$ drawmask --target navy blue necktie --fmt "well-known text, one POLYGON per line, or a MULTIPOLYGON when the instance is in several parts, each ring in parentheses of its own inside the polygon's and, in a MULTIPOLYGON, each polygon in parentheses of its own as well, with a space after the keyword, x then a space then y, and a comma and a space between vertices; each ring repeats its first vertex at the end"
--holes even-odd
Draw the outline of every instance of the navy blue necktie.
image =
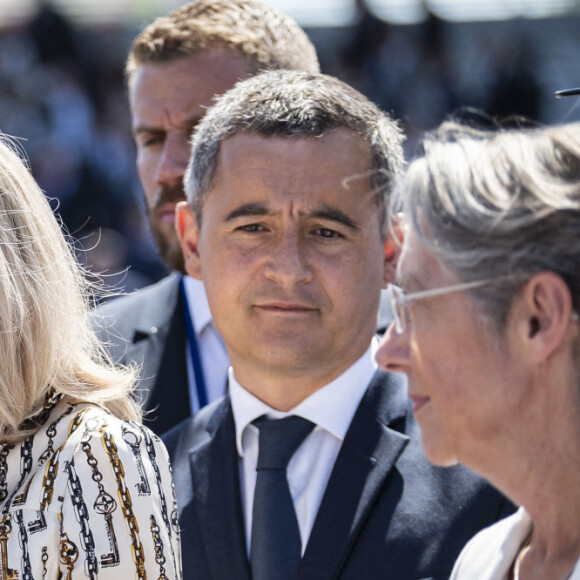
POLYGON ((313 423, 303 418, 292 416, 277 420, 269 419, 264 416, 254 421, 259 430, 259 451, 253 507, 250 562, 253 580, 295 580, 301 557, 301 541, 297 518, 286 475, 286 470, 291 457, 314 427, 313 423))

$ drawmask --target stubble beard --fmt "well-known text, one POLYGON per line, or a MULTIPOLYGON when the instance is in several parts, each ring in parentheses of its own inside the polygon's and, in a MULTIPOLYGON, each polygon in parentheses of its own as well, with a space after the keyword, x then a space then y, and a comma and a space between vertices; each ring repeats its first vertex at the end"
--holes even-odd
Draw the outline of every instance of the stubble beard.
POLYGON ((158 215, 158 211, 165 203, 184 201, 185 196, 182 185, 169 186, 162 189, 153 206, 150 206, 146 203, 147 214, 151 232, 157 248, 158 253, 162 260, 171 270, 186 274, 184 257, 181 248, 177 234, 173 227, 169 232, 166 224, 161 223, 158 215))

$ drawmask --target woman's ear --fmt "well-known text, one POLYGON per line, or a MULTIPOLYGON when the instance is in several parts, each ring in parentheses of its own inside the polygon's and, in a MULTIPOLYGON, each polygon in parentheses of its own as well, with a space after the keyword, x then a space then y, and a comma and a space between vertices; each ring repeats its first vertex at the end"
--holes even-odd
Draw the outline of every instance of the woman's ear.
POLYGON ((572 298, 568 286, 558 274, 548 271, 535 274, 524 287, 519 299, 517 314, 523 339, 529 348, 529 352, 535 361, 542 362, 548 359, 560 346, 569 327, 572 316, 572 298))
POLYGON ((199 229, 197 219, 195 213, 191 207, 187 202, 183 201, 177 204, 176 209, 176 228, 184 257, 186 271, 190 275, 198 280, 202 280, 201 267, 198 250, 199 238, 199 229))

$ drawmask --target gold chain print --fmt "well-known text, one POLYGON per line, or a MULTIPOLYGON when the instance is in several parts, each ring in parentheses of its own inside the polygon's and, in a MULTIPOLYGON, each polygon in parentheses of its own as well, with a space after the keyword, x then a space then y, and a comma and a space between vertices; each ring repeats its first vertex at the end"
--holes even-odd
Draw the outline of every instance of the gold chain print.
POLYGON ((132 509, 132 500, 124 479, 125 474, 123 466, 118 456, 116 444, 108 433, 103 433, 101 438, 106 451, 109 457, 111 466, 117 482, 119 496, 124 517, 131 537, 133 560, 136 566, 136 577, 140 580, 145 580, 146 578, 144 551, 139 538, 139 530, 137 522, 132 509))
POLYGON ((76 403, 62 398, 43 418, 44 422, 35 434, 15 444, 8 445, 0 441, 0 580, 179 580, 179 534, 169 512, 176 504, 169 476, 170 471, 165 452, 159 440, 138 423, 121 421, 107 411, 90 404, 76 403))
POLYGON ((3 516, 0 525, 0 580, 10 580, 18 578, 18 572, 15 571, 9 568, 8 563, 8 552, 7 543, 9 535, 11 531, 11 522, 9 516, 3 516))

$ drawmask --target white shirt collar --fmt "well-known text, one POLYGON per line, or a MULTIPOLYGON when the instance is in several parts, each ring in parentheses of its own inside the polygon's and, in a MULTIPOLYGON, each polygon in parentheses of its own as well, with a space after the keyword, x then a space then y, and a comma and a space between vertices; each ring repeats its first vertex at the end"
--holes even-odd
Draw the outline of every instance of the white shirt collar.
POLYGON ((244 457, 242 438, 245 428, 265 413, 274 418, 282 418, 289 415, 295 415, 305 418, 329 432, 342 442, 360 402, 377 368, 374 355, 379 344, 375 337, 364 355, 336 379, 316 391, 289 412, 281 412, 273 409, 253 395, 237 382, 231 366, 229 370, 229 390, 236 431, 236 443, 239 456, 244 457))
POLYGON ((212 322, 212 317, 205 289, 203 282, 187 275, 183 277, 185 289, 185 293, 188 301, 189 309, 192 315, 195 333, 199 336, 206 326, 212 322))

